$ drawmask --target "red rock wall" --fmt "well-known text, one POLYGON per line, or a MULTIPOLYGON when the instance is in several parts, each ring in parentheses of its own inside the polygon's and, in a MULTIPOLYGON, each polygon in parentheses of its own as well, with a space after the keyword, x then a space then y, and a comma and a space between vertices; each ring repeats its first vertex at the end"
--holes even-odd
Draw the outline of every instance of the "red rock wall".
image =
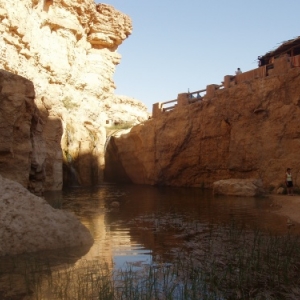
POLYGON ((294 68, 282 75, 275 75, 242 83, 233 87, 217 91, 215 97, 210 100, 192 104, 170 111, 133 128, 130 133, 113 139, 114 147, 108 147, 106 154, 106 168, 109 174, 115 174, 107 179, 121 178, 122 174, 118 174, 115 160, 114 165, 110 165, 110 156, 118 157, 118 162, 125 170, 132 182, 139 184, 150 184, 182 186, 211 187, 213 182, 217 180, 232 178, 261 178, 265 187, 269 188, 276 187, 283 182, 286 167, 292 167, 295 182, 300 184, 298 173, 300 169, 300 68, 294 68))

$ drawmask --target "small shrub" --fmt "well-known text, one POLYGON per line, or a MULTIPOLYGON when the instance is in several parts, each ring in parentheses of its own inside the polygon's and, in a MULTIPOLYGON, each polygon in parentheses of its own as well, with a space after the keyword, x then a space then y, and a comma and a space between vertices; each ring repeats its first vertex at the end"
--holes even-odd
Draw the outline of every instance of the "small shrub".
POLYGON ((114 130, 119 129, 128 129, 132 127, 133 127, 133 123, 131 122, 127 122, 123 123, 116 123, 108 128, 114 130))
POLYGON ((63 98, 62 101, 63 104, 66 109, 71 110, 78 108, 79 105, 77 104, 79 103, 73 102, 71 98, 66 96, 66 97, 63 98))
POLYGON ((115 122, 115 124, 108 127, 106 127, 106 131, 107 135, 110 135, 110 133, 120 130, 124 129, 128 129, 134 126, 135 125, 131 122, 126 122, 124 123, 120 123, 116 124, 115 122))

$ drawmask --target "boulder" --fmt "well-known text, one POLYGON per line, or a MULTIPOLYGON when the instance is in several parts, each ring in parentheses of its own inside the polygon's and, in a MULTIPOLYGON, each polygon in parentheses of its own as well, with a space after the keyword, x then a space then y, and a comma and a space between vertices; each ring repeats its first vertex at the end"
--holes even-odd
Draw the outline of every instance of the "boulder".
POLYGON ((20 184, 11 180, 3 178, 0 174, 0 241, 0 256, 5 255, 13 255, 28 252, 33 252, 41 250, 80 246, 91 246, 93 243, 93 239, 89 231, 75 216, 68 212, 52 208, 45 200, 32 194, 20 184))
POLYGON ((218 194, 234 196, 241 196, 250 197, 262 195, 264 193, 262 181, 259 179, 228 179, 226 180, 220 180, 213 183, 213 192, 215 195, 218 194))

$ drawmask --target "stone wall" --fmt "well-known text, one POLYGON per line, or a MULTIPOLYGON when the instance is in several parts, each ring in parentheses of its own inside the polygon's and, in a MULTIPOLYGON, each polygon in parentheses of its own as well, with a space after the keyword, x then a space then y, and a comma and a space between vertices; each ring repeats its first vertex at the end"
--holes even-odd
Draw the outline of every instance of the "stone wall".
POLYGON ((300 145, 300 68, 291 68, 285 73, 267 76, 267 77, 244 82, 229 88, 216 91, 213 98, 174 109, 133 128, 129 133, 121 135, 112 139, 106 153, 107 161, 106 167, 109 180, 120 179, 125 170, 126 175, 123 179, 139 184, 204 187, 211 188, 213 183, 218 180, 233 178, 261 178, 265 188, 272 189, 277 187, 284 182, 284 175, 287 167, 293 168, 293 174, 296 185, 300 186, 300 163, 299 159, 300 145), (110 157, 114 158, 110 164, 110 157))

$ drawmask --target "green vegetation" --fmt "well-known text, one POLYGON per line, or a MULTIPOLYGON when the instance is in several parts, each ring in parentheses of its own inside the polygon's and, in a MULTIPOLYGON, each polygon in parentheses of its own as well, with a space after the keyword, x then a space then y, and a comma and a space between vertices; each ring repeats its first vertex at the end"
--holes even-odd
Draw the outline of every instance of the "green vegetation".
POLYGON ((132 122, 124 122, 126 123, 121 123, 110 125, 112 126, 107 127, 107 129, 112 130, 128 129, 134 126, 132 122))
POLYGON ((79 107, 79 104, 74 101, 71 101, 73 100, 69 97, 65 96, 62 100, 62 102, 65 108, 69 110, 73 110, 79 107))
POLYGON ((135 125, 131 122, 124 122, 126 123, 121 123, 110 125, 112 126, 107 126, 106 129, 106 134, 107 136, 112 135, 116 132, 120 130, 132 128, 135 125))
MULTIPOLYGON (((104 300, 137 299, 231 299, 298 299, 300 295, 300 280, 299 276, 300 260, 300 242, 299 237, 289 234, 285 236, 277 236, 256 231, 249 231, 239 228, 234 223, 228 227, 211 226, 202 231, 200 235, 196 234, 199 224, 189 224, 190 235, 185 235, 189 248, 177 249, 176 254, 169 254, 169 261, 156 261, 148 265, 127 265, 118 270, 114 269, 112 263, 96 261, 81 261, 75 264, 53 267, 48 264, 29 259, 25 263, 15 262, 14 272, 9 274, 11 287, 15 285, 16 269, 24 284, 26 292, 33 299, 100 299, 104 300)), ((7 272, 7 268, 0 269, 0 279, 7 272)))

